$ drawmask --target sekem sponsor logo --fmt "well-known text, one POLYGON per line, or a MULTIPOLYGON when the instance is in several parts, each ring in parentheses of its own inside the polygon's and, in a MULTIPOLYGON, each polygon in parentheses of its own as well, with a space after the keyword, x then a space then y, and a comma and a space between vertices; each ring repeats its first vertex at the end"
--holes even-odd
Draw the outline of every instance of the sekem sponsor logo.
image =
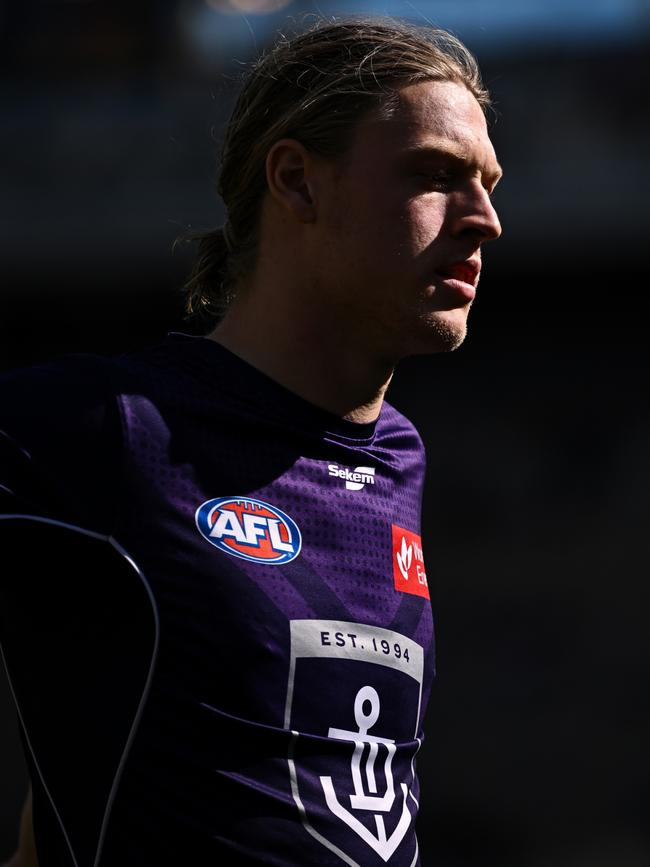
POLYGON ((336 464, 330 464, 328 467, 328 474, 333 477, 337 477, 345 480, 346 484, 346 489, 356 491, 363 489, 366 484, 375 485, 375 468, 371 467, 360 466, 351 471, 347 468, 340 467, 336 464))

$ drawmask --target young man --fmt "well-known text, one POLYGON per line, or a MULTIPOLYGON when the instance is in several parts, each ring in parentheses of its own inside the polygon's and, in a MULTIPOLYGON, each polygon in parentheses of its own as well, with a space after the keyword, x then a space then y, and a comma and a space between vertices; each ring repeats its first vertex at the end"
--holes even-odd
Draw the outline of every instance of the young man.
POLYGON ((22 552, 24 567, 3 576, 1 638, 21 723, 34 792, 34 828, 40 867, 51 865, 335 865, 413 867, 421 862, 414 828, 419 798, 415 763, 434 666, 433 628, 420 531, 424 449, 412 425, 383 399, 396 363, 409 354, 452 350, 462 342, 481 267, 481 245, 501 234, 490 196, 500 174, 483 115, 488 101, 472 56, 445 33, 376 20, 323 23, 293 40, 281 40, 255 67, 241 92, 224 143, 220 190, 229 214, 225 228, 204 235, 188 289, 189 311, 219 317, 206 338, 173 334, 160 346, 117 358, 74 357, 2 378, 0 480, 4 490, 3 541, 22 552))

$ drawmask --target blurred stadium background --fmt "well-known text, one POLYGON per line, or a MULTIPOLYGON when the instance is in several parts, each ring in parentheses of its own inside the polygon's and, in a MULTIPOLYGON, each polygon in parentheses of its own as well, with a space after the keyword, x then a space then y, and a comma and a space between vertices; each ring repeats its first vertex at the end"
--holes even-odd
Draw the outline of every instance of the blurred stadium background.
MULTIPOLYGON (((305 15, 388 14, 445 27, 459 35, 478 56, 499 113, 491 133, 506 174, 494 199, 505 227, 502 241, 485 251, 485 268, 466 346, 449 357, 412 359, 402 364, 390 398, 417 423, 430 450, 424 537, 437 628, 439 677, 428 715, 428 738, 419 763, 423 792, 419 830, 426 867, 647 867, 650 863, 650 668, 648 519, 650 417, 647 390, 649 353, 645 307, 650 191, 650 2, 644 0, 151 0, 53 0, 0 6, 0 142, 2 306, 0 364, 4 369, 71 351, 116 352, 156 340, 168 330, 187 330, 179 290, 191 259, 190 249, 171 246, 179 233, 222 223, 223 211, 215 193, 215 150, 242 70, 278 32, 300 29, 305 15)), ((26 775, 7 687, 0 677, 0 860, 12 850, 26 775)))

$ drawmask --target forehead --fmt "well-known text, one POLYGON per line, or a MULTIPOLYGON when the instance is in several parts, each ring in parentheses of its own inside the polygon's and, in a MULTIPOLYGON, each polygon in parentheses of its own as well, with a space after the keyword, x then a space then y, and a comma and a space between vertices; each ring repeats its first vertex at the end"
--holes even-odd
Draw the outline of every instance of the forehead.
POLYGON ((390 118, 396 128, 424 134, 428 132, 443 136, 465 135, 472 138, 482 134, 487 136, 487 126, 482 109, 473 94, 462 84, 449 81, 426 81, 404 87, 397 91, 397 105, 390 118))
POLYGON ((387 117, 377 116, 367 118, 359 123, 356 139, 357 146, 367 151, 366 156, 372 151, 378 159, 389 159, 396 154, 423 152, 437 148, 448 150, 479 167, 486 174, 498 176, 500 171, 489 135, 484 114, 476 98, 463 84, 447 81, 442 82, 426 81, 404 87, 397 91, 396 105, 387 117))

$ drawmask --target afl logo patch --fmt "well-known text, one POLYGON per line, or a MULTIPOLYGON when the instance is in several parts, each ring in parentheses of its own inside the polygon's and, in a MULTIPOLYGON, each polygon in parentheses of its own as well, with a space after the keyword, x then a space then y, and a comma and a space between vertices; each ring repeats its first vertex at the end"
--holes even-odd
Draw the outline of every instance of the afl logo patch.
POLYGON ((300 530, 292 518, 273 505, 256 499, 237 497, 226 497, 208 500, 198 508, 195 515, 196 527, 208 541, 224 552, 249 561, 278 565, 290 562, 300 554, 302 542, 300 530))

